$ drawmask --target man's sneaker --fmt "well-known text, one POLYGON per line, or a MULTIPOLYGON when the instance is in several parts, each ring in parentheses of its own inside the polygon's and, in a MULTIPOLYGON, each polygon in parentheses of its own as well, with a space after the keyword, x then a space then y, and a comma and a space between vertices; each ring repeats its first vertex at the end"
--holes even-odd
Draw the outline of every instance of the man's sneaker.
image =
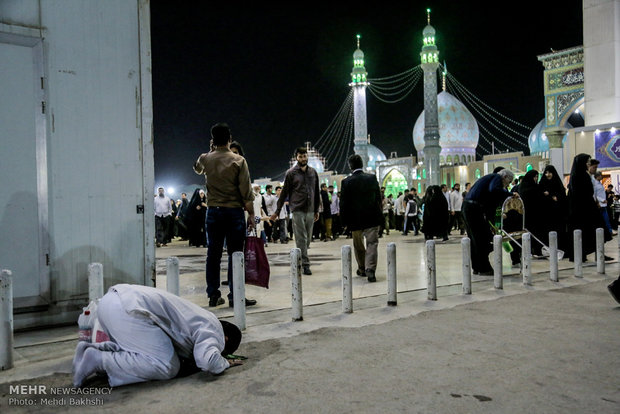
POLYGON ((303 269, 303 275, 312 275, 312 273, 309 266, 304 266, 303 269))
POLYGON ((221 305, 225 303, 225 300, 220 296, 221 297, 216 297, 214 296, 209 298, 209 307, 215 307, 221 305))
POLYGON ((366 273, 368 282, 372 282, 370 283, 376 282, 375 271, 373 270, 367 269, 365 273, 366 273))
MULTIPOLYGON (((246 307, 251 306, 253 306, 257 304, 257 301, 253 299, 250 299, 246 298, 245 301, 245 305, 246 307)), ((234 301, 231 299, 229 299, 229 307, 234 308, 234 301)))

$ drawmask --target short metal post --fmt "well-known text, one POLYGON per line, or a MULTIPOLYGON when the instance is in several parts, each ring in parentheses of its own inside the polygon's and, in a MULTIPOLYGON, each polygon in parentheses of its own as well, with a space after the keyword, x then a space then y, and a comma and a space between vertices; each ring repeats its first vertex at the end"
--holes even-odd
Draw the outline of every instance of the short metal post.
POLYGON ((245 272, 244 253, 241 251, 237 251, 232 253, 232 264, 233 292, 234 318, 235 324, 242 331, 246 329, 246 316, 245 293, 245 272))
POLYGON ((352 266, 351 245, 343 245, 341 249, 342 275, 342 291, 343 295, 342 302, 342 313, 353 313, 352 282, 352 266))
POLYGON ((13 368, 13 355, 14 347, 13 324, 13 302, 12 273, 10 270, 2 270, 0 276, 0 370, 7 370, 13 368))
POLYGON ((167 291, 176 295, 179 296, 180 291, 179 270, 179 259, 176 257, 170 257, 166 259, 167 270, 166 273, 166 287, 167 291))
POLYGON ((464 237, 461 241, 462 255, 462 274, 463 278, 462 283, 462 288, 463 294, 472 294, 471 283, 471 241, 468 237, 464 237))
POLYGON ((292 321, 303 321, 303 310, 302 287, 301 271, 302 267, 301 250, 298 248, 292 248, 290 254, 290 267, 292 290, 292 321))
POLYGON ((582 232, 579 228, 573 231, 573 250, 574 272, 574 276, 579 278, 583 278, 583 260, 582 237, 582 232))
POLYGON ((89 297, 89 302, 102 298, 104 294, 103 267, 102 263, 92 263, 88 265, 88 275, 89 297))
POLYGON ((598 274, 605 274, 605 257, 604 234, 604 228, 596 228, 596 249, 597 271, 598 274))
POLYGON ((493 239, 494 257, 494 285, 495 289, 503 289, 503 274, 502 243, 502 235, 495 235, 493 239))
POLYGON ((521 261, 522 267, 522 274, 523 284, 527 286, 532 285, 532 273, 531 262, 532 258, 531 249, 531 233, 524 233, 522 236, 522 257, 521 261))
POLYGON ((387 244, 387 272, 388 294, 388 299, 387 306, 397 306, 397 276, 396 253, 396 245, 393 241, 387 244))
POLYGON ((436 265, 435 246, 435 242, 432 240, 426 240, 427 262, 427 268, 428 296, 428 300, 437 300, 436 283, 436 265))
POLYGON ((557 232, 551 231, 549 234, 549 250, 550 258, 549 256, 550 272, 550 280, 555 282, 559 282, 558 265, 558 249, 557 232))

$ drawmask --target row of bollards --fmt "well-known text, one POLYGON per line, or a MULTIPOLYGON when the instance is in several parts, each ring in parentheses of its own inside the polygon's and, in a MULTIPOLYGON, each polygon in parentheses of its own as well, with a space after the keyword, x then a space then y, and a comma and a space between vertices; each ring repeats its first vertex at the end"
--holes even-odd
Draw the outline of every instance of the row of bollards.
MULTIPOLYGON (((13 368, 13 306, 12 275, 10 270, 2 270, 0 277, 0 370, 13 368)), ((245 296, 245 275, 244 254, 236 251, 233 255, 234 321, 243 331, 246 327, 245 296)), ((300 249, 295 248, 290 251, 291 299, 292 321, 303 321, 303 302, 301 270, 302 266, 300 249)), ((342 313, 353 313, 352 270, 352 261, 351 246, 346 245, 342 247, 342 313)), ((387 244, 387 306, 397 306, 396 244, 392 242, 387 244)), ((427 295, 428 300, 437 300, 437 272, 434 240, 427 240, 426 245, 427 295)), ((104 295, 103 265, 99 263, 93 263, 88 266, 89 301, 97 300, 104 295)), ((471 240, 466 237, 461 240, 462 256, 462 294, 472 294, 471 273, 471 240)), ((523 285, 532 285, 531 250, 531 233, 524 233, 522 237, 522 246, 521 269, 523 285)), ((166 260, 167 274, 166 290, 176 295, 180 295, 179 262, 178 257, 170 257, 166 260)), ((503 289, 502 258, 502 237, 498 235, 493 238, 494 256, 494 289, 503 289)), ((574 255, 574 277, 583 278, 582 230, 574 230, 573 235, 574 255)), ((558 282, 558 256, 557 233, 549 232, 549 251, 550 281, 558 282)), ((600 228, 596 230, 596 259, 597 273, 605 274, 604 230, 600 228)), ((618 242, 618 253, 620 258, 620 236, 618 242)))

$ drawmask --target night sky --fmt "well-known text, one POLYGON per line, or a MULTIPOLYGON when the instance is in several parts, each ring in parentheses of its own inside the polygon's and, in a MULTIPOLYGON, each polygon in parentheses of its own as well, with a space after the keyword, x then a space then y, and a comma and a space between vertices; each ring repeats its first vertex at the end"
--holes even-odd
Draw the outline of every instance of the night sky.
MULTIPOLYGON (((322 135, 347 97, 357 34, 362 34, 361 43, 369 78, 380 78, 401 73, 419 64, 422 31, 426 24, 426 8, 431 7, 431 24, 437 32, 436 43, 449 72, 470 91, 493 109, 532 128, 544 117, 543 86, 543 68, 536 56, 583 44, 581 0, 522 2, 505 3, 516 8, 510 12, 459 1, 406 2, 378 2, 367 8, 358 4, 330 6, 313 2, 297 2, 293 5, 213 6, 213 2, 151 0, 154 127, 155 184, 167 187, 203 183, 203 179, 193 172, 192 164, 208 147, 210 126, 218 122, 228 122, 234 138, 243 145, 252 178, 271 177, 284 171, 295 148, 308 140, 315 141, 322 135)), ((368 130, 372 142, 388 156, 394 150, 400 157, 415 153, 411 135, 414 124, 423 107, 421 80, 416 88, 405 100, 395 104, 382 103, 367 91, 368 130)))

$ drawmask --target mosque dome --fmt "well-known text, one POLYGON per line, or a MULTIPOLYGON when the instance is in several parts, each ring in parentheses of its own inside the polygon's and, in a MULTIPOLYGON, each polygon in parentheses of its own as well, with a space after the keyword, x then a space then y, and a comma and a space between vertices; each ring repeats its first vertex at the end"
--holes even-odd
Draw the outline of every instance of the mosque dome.
MULTIPOLYGON (((469 110, 457 98, 443 90, 437 97, 439 130, 441 151, 440 156, 440 164, 460 163, 461 164, 468 163, 475 160, 475 151, 478 144, 479 134, 478 124, 469 110)), ((418 153, 418 159, 423 161, 424 153, 424 111, 422 111, 415 124, 413 130, 413 137, 414 145, 418 153)))
MULTIPOLYGON (((539 154, 544 153, 549 151, 549 143, 546 134, 543 132, 545 128, 545 119, 542 119, 534 128, 529 135, 528 140, 528 145, 530 150, 530 154, 539 154)), ((563 138, 563 145, 568 137, 568 132, 563 138)), ((565 125, 569 129, 573 127, 569 124, 565 125)))
POLYGON ((364 54, 362 50, 358 48, 357 48, 354 53, 353 56, 354 59, 362 59, 364 58, 364 54))
POLYGON ((368 144, 367 147, 368 161, 368 165, 366 166, 375 171, 376 165, 376 161, 382 161, 387 159, 385 155, 380 149, 375 146, 371 144, 368 144))

